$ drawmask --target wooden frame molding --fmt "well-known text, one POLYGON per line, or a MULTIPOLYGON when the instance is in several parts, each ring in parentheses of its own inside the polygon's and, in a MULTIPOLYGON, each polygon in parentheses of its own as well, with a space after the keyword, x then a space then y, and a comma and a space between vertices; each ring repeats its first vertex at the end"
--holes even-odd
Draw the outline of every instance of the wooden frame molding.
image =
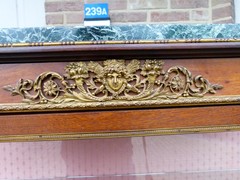
POLYGON ((192 40, 138 41, 107 41, 85 42, 6 44, 0 45, 0 69, 1 73, 0 82, 0 141, 21 141, 78 139, 91 138, 136 136, 228 131, 240 129, 240 81, 239 77, 240 57, 240 40, 236 39, 213 40, 209 39, 192 40))

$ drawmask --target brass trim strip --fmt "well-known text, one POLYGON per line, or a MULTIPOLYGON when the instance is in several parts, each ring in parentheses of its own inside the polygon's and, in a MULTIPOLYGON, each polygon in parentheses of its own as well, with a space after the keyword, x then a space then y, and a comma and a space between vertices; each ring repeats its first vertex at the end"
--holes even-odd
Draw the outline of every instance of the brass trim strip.
POLYGON ((181 134, 202 133, 207 133, 232 131, 236 131, 240 130, 240 125, 227 125, 223 126, 201 127, 187 128, 165 129, 164 128, 160 129, 133 131, 108 132, 92 133, 76 133, 56 134, 52 134, 20 135, 0 135, 0 142, 10 142, 31 141, 49 141, 56 140, 54 141, 65 140, 76 140, 85 139, 102 138, 106 138, 127 137, 133 137, 146 136, 167 135, 181 134))
POLYGON ((239 38, 219 39, 212 39, 208 38, 210 39, 173 39, 153 40, 131 40, 103 41, 78 41, 58 42, 43 42, 23 43, 0 43, 0 48, 11 47, 23 47, 42 46, 53 46, 72 45, 85 45, 104 44, 162 44, 181 43, 214 43, 219 42, 217 43, 226 42, 240 42, 240 40, 239 38))
POLYGON ((0 114, 7 113, 19 113, 42 112, 46 112, 57 111, 59 110, 64 111, 99 110, 106 109, 104 110, 111 109, 129 109, 146 108, 144 107, 151 108, 159 107, 194 106, 198 106, 221 105, 233 105, 240 104, 240 95, 233 95, 231 96, 216 96, 212 97, 208 96, 200 98, 196 98, 188 97, 190 98, 168 99, 155 100, 133 101, 120 101, 112 102, 114 101, 108 102, 90 102, 80 103, 76 102, 72 103, 54 104, 37 104, 15 103, 10 103, 0 104, 0 114))

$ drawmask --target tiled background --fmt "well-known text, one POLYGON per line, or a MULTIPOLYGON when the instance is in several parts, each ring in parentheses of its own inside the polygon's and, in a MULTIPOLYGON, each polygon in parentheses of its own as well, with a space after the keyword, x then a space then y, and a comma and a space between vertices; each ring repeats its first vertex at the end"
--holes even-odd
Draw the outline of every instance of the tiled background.
POLYGON ((198 134, 144 137, 105 139, 101 139, 70 141, 34 142, 0 143, 0 179, 8 180, 21 179, 57 179, 61 177, 63 179, 81 177, 103 177, 96 179, 103 180, 113 179, 146 180, 164 179, 177 180, 186 179, 207 180, 205 179, 216 180, 222 179, 227 180, 240 179, 240 173, 237 171, 240 170, 240 132, 226 132, 220 133, 198 134), (151 176, 145 177, 141 175, 150 174, 151 176), (129 178, 125 175, 131 175, 129 178))

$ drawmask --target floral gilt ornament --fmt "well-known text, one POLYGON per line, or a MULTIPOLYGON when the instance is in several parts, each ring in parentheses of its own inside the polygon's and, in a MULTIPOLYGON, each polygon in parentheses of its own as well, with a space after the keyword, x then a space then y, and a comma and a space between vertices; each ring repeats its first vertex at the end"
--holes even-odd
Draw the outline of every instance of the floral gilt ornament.
POLYGON ((20 79, 15 87, 10 86, 5 86, 4 89, 10 91, 14 95, 21 95, 24 102, 33 103, 51 103, 84 102, 128 101, 138 101, 151 100, 172 99, 183 97, 202 97, 208 93, 214 94, 217 90, 222 88, 222 86, 214 84, 210 84, 208 80, 199 75, 192 78, 191 72, 184 67, 179 66, 171 67, 167 71, 163 70, 164 61, 158 60, 146 60, 142 63, 138 60, 133 60, 129 61, 112 59, 111 60, 107 60, 102 63, 94 62, 73 62, 67 65, 65 69, 66 75, 61 75, 55 72, 46 72, 39 75, 35 81, 20 79))

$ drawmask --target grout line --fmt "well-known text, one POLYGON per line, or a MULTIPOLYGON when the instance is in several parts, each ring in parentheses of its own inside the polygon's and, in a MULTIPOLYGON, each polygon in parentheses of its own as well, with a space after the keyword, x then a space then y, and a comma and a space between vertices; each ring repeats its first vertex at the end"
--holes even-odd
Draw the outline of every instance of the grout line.
POLYGON ((220 4, 217 5, 212 7, 212 9, 215 9, 227 7, 232 5, 229 1, 228 3, 220 4))

